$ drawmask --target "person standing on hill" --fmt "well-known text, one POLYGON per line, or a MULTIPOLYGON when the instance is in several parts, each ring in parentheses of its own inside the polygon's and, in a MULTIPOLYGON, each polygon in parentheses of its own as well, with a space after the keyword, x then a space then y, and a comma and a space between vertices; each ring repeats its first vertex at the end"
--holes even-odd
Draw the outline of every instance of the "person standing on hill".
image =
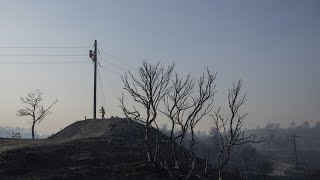
POLYGON ((100 112, 102 116, 102 119, 105 119, 105 109, 102 107, 101 106, 100 112))

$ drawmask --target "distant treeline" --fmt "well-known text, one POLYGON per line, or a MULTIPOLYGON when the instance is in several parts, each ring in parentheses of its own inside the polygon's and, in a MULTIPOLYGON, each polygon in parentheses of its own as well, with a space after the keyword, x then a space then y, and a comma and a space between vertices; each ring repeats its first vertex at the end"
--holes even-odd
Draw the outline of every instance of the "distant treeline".
MULTIPOLYGON (((249 153, 247 167, 250 172, 268 174, 274 171, 278 172, 280 171, 287 171, 287 175, 294 173, 295 163, 295 157, 293 136, 296 135, 296 145, 299 164, 300 169, 304 174, 313 172, 315 171, 320 172, 320 129, 317 127, 308 127, 302 128, 299 127, 295 128, 286 129, 274 128, 268 128, 249 130, 246 132, 249 134, 255 134, 258 139, 262 139, 261 143, 251 145, 241 146, 233 150, 230 162, 227 168, 231 170, 235 169, 241 171, 243 168, 243 156, 249 153), (290 164, 288 168, 281 167, 281 163, 290 164)), ((195 148, 197 156, 202 158, 209 159, 210 164, 215 166, 217 159, 217 143, 216 132, 214 128, 210 128, 209 132, 203 131, 198 131, 196 134, 197 143, 195 148), (211 155, 207 155, 209 151, 211 155)), ((169 132, 165 126, 160 130, 166 134, 169 132)), ((188 133, 185 139, 190 139, 190 135, 188 133)), ((186 140, 185 147, 188 147, 188 140, 186 140)))
MULTIPOLYGON (((293 121, 288 125, 288 129, 296 129, 313 128, 320 128, 320 121, 316 122, 313 126, 307 121, 306 121, 299 125, 296 124, 295 121, 293 121)), ((280 123, 272 123, 268 122, 264 128, 267 129, 280 129, 280 123)), ((257 126, 257 129, 261 129, 261 127, 259 126, 257 126)))

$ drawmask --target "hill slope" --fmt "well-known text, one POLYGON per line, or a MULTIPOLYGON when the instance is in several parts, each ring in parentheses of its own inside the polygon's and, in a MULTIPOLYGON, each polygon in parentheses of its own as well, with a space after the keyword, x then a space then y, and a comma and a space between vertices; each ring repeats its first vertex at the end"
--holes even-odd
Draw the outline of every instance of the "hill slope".
POLYGON ((79 121, 70 125, 61 131, 47 139, 37 140, 26 140, 0 139, 0 179, 97 179, 144 179, 148 178, 155 179, 166 179, 165 173, 143 166, 145 162, 145 153, 143 143, 143 125, 126 119, 116 118, 102 120, 94 119, 79 121))

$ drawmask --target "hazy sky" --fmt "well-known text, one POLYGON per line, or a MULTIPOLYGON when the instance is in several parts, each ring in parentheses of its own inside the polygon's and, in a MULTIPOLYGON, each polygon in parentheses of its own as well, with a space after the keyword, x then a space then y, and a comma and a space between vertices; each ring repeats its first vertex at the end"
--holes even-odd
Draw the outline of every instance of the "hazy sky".
MULTIPOLYGON (((248 112, 248 129, 258 124, 263 126, 268 122, 279 122, 284 128, 293 120, 298 124, 307 120, 313 124, 319 120, 320 103, 320 1, 283 0, 247 1, 141 1, 104 1, 58 0, 52 1, 36 0, 20 1, 2 0, 0 4, 0 47, 19 46, 26 47, 35 46, 44 47, 51 46, 84 47, 76 49, 12 49, 0 48, 0 79, 1 84, 0 105, 0 126, 13 126, 30 127, 26 118, 19 118, 15 115, 17 110, 22 107, 19 98, 36 89, 42 89, 45 93, 45 101, 50 102, 57 96, 59 103, 53 108, 54 113, 47 118, 36 130, 40 132, 52 133, 77 120, 92 117, 93 64, 15 64, 2 62, 91 62, 87 55, 96 38, 100 49, 122 60, 121 62, 101 52, 101 65, 110 69, 101 69, 101 80, 106 101, 106 116, 121 115, 117 98, 124 92, 119 76, 126 70, 136 71, 133 67, 138 67, 143 59, 151 61, 160 61, 165 65, 175 62, 177 72, 184 73, 190 72, 198 76, 207 66, 218 73, 217 86, 218 94, 217 105, 224 104, 228 87, 240 78, 244 80, 244 89, 249 95, 244 111, 248 112), (76 56, 40 56, 38 55, 78 55, 76 56)), ((200 124, 204 129, 212 124, 209 119, 200 124)), ((98 106, 102 104, 99 91, 98 106)))

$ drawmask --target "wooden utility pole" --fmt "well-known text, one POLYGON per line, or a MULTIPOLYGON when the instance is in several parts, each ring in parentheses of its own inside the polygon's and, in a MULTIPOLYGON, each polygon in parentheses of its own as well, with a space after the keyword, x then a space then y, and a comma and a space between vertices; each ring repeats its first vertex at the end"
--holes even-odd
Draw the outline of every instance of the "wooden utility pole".
POLYGON ((296 166, 296 170, 298 170, 298 160, 297 155, 296 142, 296 137, 298 136, 294 135, 293 134, 294 146, 295 154, 296 166))
POLYGON ((94 45, 94 51, 90 50, 89 53, 90 58, 93 60, 94 64, 94 96, 93 111, 93 119, 96 119, 96 91, 97 83, 96 79, 97 75, 97 40, 95 40, 94 45))

